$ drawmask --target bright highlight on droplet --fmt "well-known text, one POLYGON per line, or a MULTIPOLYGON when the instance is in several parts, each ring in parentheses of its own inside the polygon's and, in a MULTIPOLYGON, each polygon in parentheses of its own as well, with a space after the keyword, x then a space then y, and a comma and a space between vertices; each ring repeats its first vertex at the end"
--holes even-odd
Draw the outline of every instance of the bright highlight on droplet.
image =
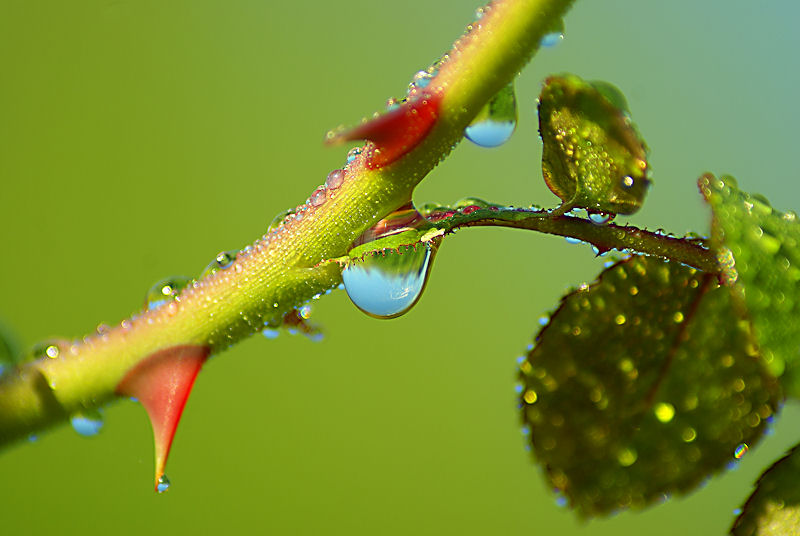
POLYGON ((740 459, 748 452, 749 448, 747 444, 745 443, 741 443, 735 448, 734 453, 734 458, 738 460, 739 459, 740 459))
POLYGON ((428 244, 418 244, 414 246, 405 246, 395 250, 386 250, 366 256, 363 260, 351 262, 342 272, 343 283, 350 299, 357 307, 370 316, 387 319, 399 316, 408 311, 419 299, 423 291, 429 273, 433 255, 433 247, 428 244))
POLYGON ((654 410, 655 415, 658 420, 663 423, 667 423, 671 421, 675 414, 675 407, 671 404, 662 402, 655 405, 654 410))

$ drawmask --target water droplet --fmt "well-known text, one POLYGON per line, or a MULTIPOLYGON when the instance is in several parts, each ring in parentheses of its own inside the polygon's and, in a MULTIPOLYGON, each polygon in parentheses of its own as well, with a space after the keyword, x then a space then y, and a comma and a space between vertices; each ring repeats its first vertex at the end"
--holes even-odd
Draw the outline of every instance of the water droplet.
POLYGON ((304 305, 298 309, 298 313, 300 317, 304 319, 308 319, 310 318, 312 309, 310 305, 304 305))
POLYGON ((425 219, 410 203, 391 213, 362 234, 353 244, 355 246, 368 243, 380 238, 403 232, 409 229, 417 228, 425 223, 425 219))
POLYGON ((563 40, 565 28, 564 25, 563 20, 559 18, 547 29, 548 31, 544 34, 540 40, 540 46, 544 48, 551 48, 559 44, 563 40))
POLYGON ((428 86, 434 75, 426 70, 420 70, 415 74, 409 87, 409 90, 414 90, 412 89, 418 88, 422 89, 428 86))
POLYGON ((568 499, 560 490, 556 489, 554 491, 556 495, 555 500, 556 505, 559 507, 566 507, 568 504, 568 499))
POLYGON ((403 314, 413 307, 422 294, 430 269, 434 250, 430 244, 420 244, 415 246, 405 246, 395 250, 386 250, 365 256, 362 260, 350 263, 342 272, 343 284, 352 302, 365 313, 376 318, 393 318, 403 314))
POLYGON ((465 137, 477 145, 489 148, 498 146, 509 140, 515 129, 517 120, 517 110, 514 86, 512 82, 491 99, 477 115, 465 130, 465 137))
POLYGON ((318 207, 324 204, 327 199, 327 193, 324 186, 319 188, 313 193, 309 199, 310 204, 314 207, 318 207))
POLYGON ((737 516, 741 515, 742 511, 742 509, 737 507, 738 508, 733 509, 732 514, 733 512, 733 515, 737 516))
POLYGON ((205 277, 213 274, 220 270, 224 270, 231 266, 236 259, 237 252, 235 249, 230 251, 221 251, 215 258, 203 271, 200 276, 201 279, 205 277))
POLYGON ((458 209, 462 209, 469 207, 487 208, 490 204, 488 202, 482 199, 474 197, 466 197, 457 201, 453 207, 453 208, 458 209))
POLYGON ((65 352, 69 345, 67 341, 60 339, 51 339, 34 344, 29 351, 25 354, 21 360, 24 362, 39 359, 56 359, 64 355, 65 352))
POLYGON ((279 330, 271 328, 266 328, 262 330, 262 334, 268 339, 273 340, 277 338, 280 334, 279 330))
POLYGON ((734 458, 738 460, 740 459, 748 452, 749 448, 747 444, 745 443, 741 443, 735 448, 734 453, 734 458))
POLYGON ((343 184, 345 172, 341 169, 337 169, 332 171, 327 175, 325 183, 326 187, 331 190, 337 189, 343 184))
POLYGON ((146 298, 145 305, 148 310, 155 309, 167 302, 172 300, 191 282, 190 278, 183 276, 173 276, 161 280, 154 284, 148 291, 146 298))
POLYGON ((99 411, 88 411, 75 414, 71 418, 71 424, 74 430, 79 434, 86 437, 97 435, 101 429, 104 423, 103 418, 99 411))
POLYGON ((564 36, 563 32, 551 32, 543 36, 540 41, 540 46, 546 48, 551 48, 557 45, 563 40, 564 36))
POLYGON ((568 237, 565 237, 566 242, 570 244, 581 244, 583 241, 579 239, 572 237, 566 236, 568 237))
POLYGON ((163 474, 159 477, 156 488, 159 493, 163 493, 167 491, 171 486, 171 482, 165 474, 163 474))
POLYGON ((608 223, 614 216, 614 214, 598 212, 588 214, 591 222, 597 225, 604 225, 608 223))
POLYGON ((268 227, 268 233, 271 232, 280 226, 289 215, 295 214, 296 210, 294 209, 288 209, 281 212, 273 218, 268 227))
POLYGON ((348 164, 354 161, 359 154, 361 154, 362 150, 360 147, 355 147, 357 148, 353 148, 347 153, 346 162, 348 164))

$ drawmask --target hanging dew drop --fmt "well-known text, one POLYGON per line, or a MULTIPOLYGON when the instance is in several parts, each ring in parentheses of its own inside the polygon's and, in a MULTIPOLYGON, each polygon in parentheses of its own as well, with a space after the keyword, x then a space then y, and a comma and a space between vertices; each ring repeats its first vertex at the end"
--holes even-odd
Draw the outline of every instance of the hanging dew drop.
POLYGON ((434 249, 430 244, 419 244, 415 246, 404 246, 396 250, 386 250, 366 256, 363 260, 352 262, 342 271, 343 285, 352 302, 365 313, 373 317, 387 319, 402 315, 413 307, 423 292, 431 266, 434 249))
POLYGON ((544 35, 540 41, 540 46, 544 48, 550 48, 554 47, 560 43, 564 39, 564 34, 560 32, 553 32, 544 35))
POLYGON ((277 338, 280 334, 279 330, 271 328, 266 328, 262 330, 262 335, 268 339, 273 340, 277 338))
POLYGON ((564 38, 565 27, 562 19, 557 19, 557 21, 550 27, 548 32, 543 35, 539 43, 542 48, 552 48, 559 44, 564 38))
POLYGON ((156 487, 158 493, 163 493, 167 491, 171 486, 171 482, 165 474, 162 474, 159 478, 156 487))
POLYGON ((154 284, 148 291, 145 302, 146 309, 151 310, 155 309, 172 300, 191 282, 190 278, 183 276, 173 276, 161 280, 154 284))
POLYGON ((71 425, 77 433, 85 437, 89 437, 97 435, 103 426, 104 422, 101 414, 96 411, 91 412, 83 412, 76 414, 71 417, 71 425))
POLYGON ((514 86, 512 82, 491 99, 477 115, 470 125, 465 130, 465 137, 477 145, 483 147, 490 148, 499 146, 509 140, 515 129, 517 121, 517 107, 514 86))
POLYGON ((597 212, 599 213, 590 213, 589 218, 591 222, 597 225, 604 225, 611 221, 615 214, 597 212))

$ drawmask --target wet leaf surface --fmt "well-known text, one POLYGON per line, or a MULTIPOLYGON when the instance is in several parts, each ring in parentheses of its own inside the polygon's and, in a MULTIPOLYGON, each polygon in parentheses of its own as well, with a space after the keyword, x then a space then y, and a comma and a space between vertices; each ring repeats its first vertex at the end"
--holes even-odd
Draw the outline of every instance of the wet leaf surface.
POLYGON ((780 536, 792 534, 800 534, 800 488, 797 483, 800 479, 800 446, 795 446, 788 454, 773 465, 758 480, 755 491, 750 497, 742 509, 741 513, 734 523, 730 533, 736 536, 780 536))
POLYGON ((606 515, 625 508, 641 508, 693 489, 735 460, 737 446, 739 456, 762 435, 766 420, 777 410, 779 387, 756 354, 749 323, 735 313, 728 288, 717 286, 716 278, 680 264, 644 257, 632 257, 605 270, 596 282, 569 293, 537 337, 536 344, 520 367, 522 419, 536 460, 544 466, 548 480, 582 516, 606 515))
POLYGON ((699 181, 700 189, 713 211, 712 244, 732 268, 728 278, 735 279, 734 296, 745 306, 752 321, 761 352, 772 373, 778 377, 787 396, 800 396, 800 321, 800 239, 800 225, 794 212, 782 213, 773 209, 763 197, 741 192, 731 176, 718 179, 706 174, 699 181))
POLYGON ((630 120, 624 97, 614 86, 605 82, 588 83, 573 74, 548 77, 539 99, 539 128, 543 143, 542 169, 547 186, 566 204, 596 212, 612 214, 632 214, 641 207, 650 182, 647 176, 648 165, 645 145, 630 120))

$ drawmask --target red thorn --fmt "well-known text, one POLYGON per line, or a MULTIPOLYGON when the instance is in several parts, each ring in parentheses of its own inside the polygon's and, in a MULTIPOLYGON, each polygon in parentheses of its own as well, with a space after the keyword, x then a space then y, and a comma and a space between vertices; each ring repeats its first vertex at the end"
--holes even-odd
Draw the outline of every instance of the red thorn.
POLYGON ((329 143, 338 143, 348 141, 369 140, 375 145, 366 153, 366 168, 375 169, 388 165, 409 152, 424 139, 433 126, 438 116, 440 98, 438 94, 423 93, 405 102, 398 107, 362 124, 339 133, 329 139, 329 143))
POLYGON ((211 352, 207 346, 183 345, 164 349, 152 354, 132 368, 117 386, 116 391, 119 395, 138 398, 148 413, 154 434, 156 470, 155 478, 157 491, 159 480, 164 474, 164 469, 177 426, 197 375, 211 352))

